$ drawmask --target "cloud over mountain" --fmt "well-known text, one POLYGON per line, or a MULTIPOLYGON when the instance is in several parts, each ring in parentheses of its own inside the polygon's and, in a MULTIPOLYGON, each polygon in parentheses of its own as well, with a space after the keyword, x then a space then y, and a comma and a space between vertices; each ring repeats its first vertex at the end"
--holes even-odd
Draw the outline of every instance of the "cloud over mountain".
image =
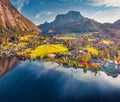
POLYGON ((95 6, 100 6, 113 7, 120 7, 120 0, 89 0, 92 5, 95 6))

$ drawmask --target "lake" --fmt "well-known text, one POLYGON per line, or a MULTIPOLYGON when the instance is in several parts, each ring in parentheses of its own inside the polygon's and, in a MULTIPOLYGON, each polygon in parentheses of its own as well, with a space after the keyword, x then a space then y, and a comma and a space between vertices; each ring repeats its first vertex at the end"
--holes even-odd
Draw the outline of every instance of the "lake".
POLYGON ((65 68, 61 65, 56 64, 58 63, 49 62, 31 61, 33 62, 27 61, 21 61, 11 70, 1 77, 0 78, 0 102, 120 102, 120 76, 114 78, 110 76, 108 76, 103 72, 98 72, 96 76, 95 75, 95 74, 89 71, 85 74, 82 69, 65 68))

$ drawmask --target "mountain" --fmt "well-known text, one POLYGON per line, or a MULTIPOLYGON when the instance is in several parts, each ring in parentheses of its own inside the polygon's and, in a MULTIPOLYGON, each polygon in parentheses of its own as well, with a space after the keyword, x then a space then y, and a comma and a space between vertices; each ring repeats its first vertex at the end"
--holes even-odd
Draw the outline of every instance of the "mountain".
POLYGON ((120 20, 118 20, 113 23, 107 23, 101 24, 101 29, 103 34, 106 34, 113 37, 117 37, 120 38, 120 20))
POLYGON ((120 20, 118 20, 113 23, 106 23, 102 24, 102 29, 108 29, 106 28, 118 30, 120 29, 120 20))
POLYGON ((32 22, 23 16, 18 12, 16 8, 15 9, 9 0, 0 0, 0 34, 4 34, 3 35, 7 34, 9 35, 15 32, 20 32, 18 33, 23 32, 40 33, 41 31, 40 29, 35 26, 32 22))
POLYGON ((97 22, 92 19, 86 18, 83 16, 82 16, 80 12, 72 11, 71 11, 66 14, 57 15, 54 21, 50 23, 46 22, 45 23, 38 26, 41 30, 42 28, 43 33, 48 33, 50 29, 51 30, 54 31, 51 33, 58 33, 56 34, 61 33, 77 33, 88 32, 99 31, 100 29, 101 24, 97 22))
POLYGON ((114 25, 115 28, 116 26, 116 29, 120 29, 120 20, 116 20, 118 21, 114 22, 113 26, 114 25))
POLYGON ((115 25, 120 26, 120 20, 116 20, 118 21, 114 22, 115 25))
POLYGON ((57 15, 55 21, 52 23, 57 24, 64 25, 70 23, 77 22, 83 19, 84 17, 79 13, 81 12, 71 11, 66 14, 57 15))

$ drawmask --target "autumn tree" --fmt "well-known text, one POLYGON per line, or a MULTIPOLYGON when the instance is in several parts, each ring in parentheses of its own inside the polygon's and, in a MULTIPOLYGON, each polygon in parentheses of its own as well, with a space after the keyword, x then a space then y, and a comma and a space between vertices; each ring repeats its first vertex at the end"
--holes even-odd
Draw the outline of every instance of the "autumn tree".
POLYGON ((90 61, 91 57, 91 55, 88 51, 88 53, 85 53, 82 57, 81 59, 84 61, 90 61))

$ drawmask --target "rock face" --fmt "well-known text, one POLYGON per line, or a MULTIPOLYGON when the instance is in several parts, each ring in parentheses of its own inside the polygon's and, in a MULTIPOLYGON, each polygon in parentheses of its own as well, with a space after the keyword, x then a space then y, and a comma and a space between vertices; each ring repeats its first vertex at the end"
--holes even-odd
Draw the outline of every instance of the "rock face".
POLYGON ((84 17, 79 13, 81 12, 71 11, 66 14, 57 15, 55 21, 52 23, 57 24, 64 25, 70 23, 77 22, 83 19, 84 17))
POLYGON ((24 32, 26 31, 39 33, 42 31, 36 27, 31 21, 27 19, 19 13, 16 9, 17 8, 14 8, 12 4, 11 4, 9 0, 0 0, 0 33, 9 33, 9 34, 13 32, 24 32))
POLYGON ((71 11, 66 14, 57 15, 54 21, 50 23, 45 22, 44 24, 39 25, 39 28, 42 29, 43 33, 47 33, 50 29, 54 31, 54 33, 77 33, 86 32, 99 31, 100 29, 100 27, 99 27, 101 24, 91 19, 86 18, 82 16, 80 12, 72 11, 71 11))

